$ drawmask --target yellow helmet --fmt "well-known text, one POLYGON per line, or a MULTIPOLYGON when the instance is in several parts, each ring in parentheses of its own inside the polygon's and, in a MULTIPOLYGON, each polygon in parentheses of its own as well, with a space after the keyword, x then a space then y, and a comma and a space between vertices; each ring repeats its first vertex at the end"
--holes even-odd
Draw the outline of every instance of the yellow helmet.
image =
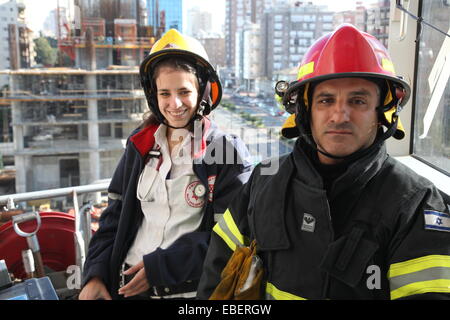
POLYGON ((155 67, 161 59, 172 57, 176 57, 183 58, 193 63, 198 73, 200 88, 200 95, 206 103, 203 113, 205 116, 219 104, 222 96, 222 87, 218 76, 213 66, 210 64, 208 56, 204 48, 200 42, 192 37, 186 36, 174 29, 170 29, 154 44, 149 54, 142 62, 140 66, 140 77, 143 88, 146 95, 149 106, 156 115, 160 114, 155 95, 152 91, 154 87, 152 76, 155 67))

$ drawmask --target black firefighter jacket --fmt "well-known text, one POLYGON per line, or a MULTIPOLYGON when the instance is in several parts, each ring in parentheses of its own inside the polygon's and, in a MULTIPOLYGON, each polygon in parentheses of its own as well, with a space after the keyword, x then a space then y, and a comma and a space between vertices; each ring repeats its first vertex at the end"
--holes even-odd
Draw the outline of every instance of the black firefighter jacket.
MULTIPOLYGON (((212 122, 205 118, 203 124, 203 135, 200 148, 201 152, 194 161, 193 168, 196 175, 209 192, 203 208, 203 218, 198 231, 182 236, 167 249, 160 248, 144 257, 144 265, 150 286, 160 289, 168 287, 175 287, 184 283, 198 282, 209 242, 211 230, 218 216, 224 212, 232 198, 238 190, 249 178, 252 167, 248 161, 249 155, 244 143, 237 137, 225 134, 212 122)), ((92 277, 101 277, 113 298, 118 298, 120 268, 136 235, 143 218, 140 202, 136 197, 136 191, 139 175, 143 169, 148 152, 152 150, 154 143, 154 136, 157 126, 153 126, 140 130, 135 130, 128 139, 126 149, 113 175, 108 191, 108 206, 101 215, 98 230, 92 238, 83 272, 83 287, 92 277)))
POLYGON ((257 165, 244 189, 232 202, 220 221, 214 226, 211 241, 197 293, 199 299, 208 299, 220 279, 220 273, 236 246, 248 246, 251 240, 256 239, 259 255, 263 261, 265 273, 261 296, 266 299, 388 299, 411 298, 447 298, 450 288, 450 218, 444 195, 429 182, 386 154, 385 145, 351 165, 346 172, 336 179, 327 193, 324 189, 322 179, 299 145, 299 140, 291 154, 276 159, 280 168, 275 175, 263 175, 264 165, 257 165))

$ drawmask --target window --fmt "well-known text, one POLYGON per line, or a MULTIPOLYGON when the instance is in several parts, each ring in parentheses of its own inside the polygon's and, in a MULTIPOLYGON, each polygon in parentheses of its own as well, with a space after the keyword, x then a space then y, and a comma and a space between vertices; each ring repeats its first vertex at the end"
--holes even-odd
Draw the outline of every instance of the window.
POLYGON ((291 17, 291 21, 294 22, 299 22, 303 21, 303 16, 301 15, 292 15, 291 17))
MULTIPOLYGON (((412 154, 450 175, 450 84, 449 80, 450 72, 450 61, 449 57, 450 47, 450 39, 431 28, 424 26, 422 32, 418 48, 418 65, 416 73, 416 83, 415 112, 412 154)), ((450 7, 445 5, 440 1, 423 1, 422 14, 424 20, 429 21, 435 26, 448 33, 448 18, 450 14, 450 7)))

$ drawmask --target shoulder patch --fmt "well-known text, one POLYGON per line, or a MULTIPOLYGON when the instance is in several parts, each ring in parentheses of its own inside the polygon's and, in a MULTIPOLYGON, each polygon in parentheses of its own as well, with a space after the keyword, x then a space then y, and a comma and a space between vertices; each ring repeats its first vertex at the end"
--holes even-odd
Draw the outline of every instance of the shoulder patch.
POLYGON ((450 215, 446 213, 436 211, 432 210, 424 210, 425 229, 432 230, 442 231, 446 232, 450 232, 450 215))

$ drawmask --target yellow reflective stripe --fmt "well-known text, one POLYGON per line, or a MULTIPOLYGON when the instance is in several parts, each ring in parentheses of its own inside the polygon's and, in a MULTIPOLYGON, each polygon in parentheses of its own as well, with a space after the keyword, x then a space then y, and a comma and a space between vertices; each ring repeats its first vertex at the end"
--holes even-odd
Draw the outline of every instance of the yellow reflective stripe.
POLYGON ((450 279, 438 279, 436 280, 432 280, 412 283, 399 288, 395 290, 391 291, 391 299, 393 300, 412 295, 433 292, 450 293, 450 279))
POLYGON ((234 221, 230 211, 229 212, 228 208, 216 225, 214 226, 213 231, 217 233, 227 244, 233 251, 236 249, 236 246, 240 246, 249 245, 250 240, 249 242, 248 238, 241 234, 235 222, 234 221))
POLYGON ((312 61, 300 67, 298 72, 297 79, 299 79, 306 75, 307 75, 314 72, 314 61, 312 61))
POLYGON ((213 228, 213 231, 221 237, 224 241, 231 249, 231 250, 235 251, 236 247, 236 245, 226 234, 222 229, 219 224, 218 222, 213 228))
POLYGON ((223 218, 227 226, 230 231, 236 238, 239 242, 241 246, 243 246, 245 242, 244 236, 241 234, 237 226, 234 221, 230 211, 227 209, 223 216, 223 218))
POLYGON ((442 255, 430 255, 410 260, 398 263, 392 264, 390 267, 388 274, 388 279, 395 277, 415 272, 430 268, 437 267, 446 267, 450 268, 450 256, 442 255))
POLYGON ((267 281, 266 288, 266 294, 270 295, 272 297, 277 300, 305 300, 307 299, 292 294, 278 289, 272 284, 268 282, 267 281))

